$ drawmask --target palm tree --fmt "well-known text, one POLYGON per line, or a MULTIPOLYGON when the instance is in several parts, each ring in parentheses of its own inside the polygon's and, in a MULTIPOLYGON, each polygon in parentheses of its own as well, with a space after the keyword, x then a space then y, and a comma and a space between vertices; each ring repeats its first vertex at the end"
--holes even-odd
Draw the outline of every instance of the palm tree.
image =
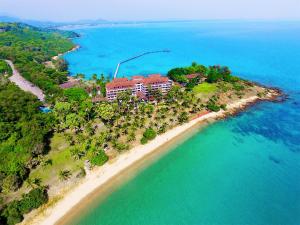
POLYGON ((58 175, 60 180, 64 181, 62 180, 68 180, 70 178, 71 174, 72 173, 68 170, 61 170, 58 175))
POLYGON ((43 162, 43 166, 46 166, 54 164, 53 163, 52 159, 48 159, 43 162))
POLYGON ((31 188, 35 188, 34 187, 33 179, 29 178, 24 182, 26 182, 26 186, 31 188))
POLYGON ((42 182, 42 179, 40 178, 32 178, 34 179, 28 178, 26 181, 26 185, 31 188, 40 187, 42 182))
POLYGON ((93 74, 92 76, 92 80, 97 81, 97 74, 93 74))
POLYGON ((40 178, 34 178, 33 180, 33 184, 37 186, 38 187, 40 187, 42 182, 42 179, 40 178))

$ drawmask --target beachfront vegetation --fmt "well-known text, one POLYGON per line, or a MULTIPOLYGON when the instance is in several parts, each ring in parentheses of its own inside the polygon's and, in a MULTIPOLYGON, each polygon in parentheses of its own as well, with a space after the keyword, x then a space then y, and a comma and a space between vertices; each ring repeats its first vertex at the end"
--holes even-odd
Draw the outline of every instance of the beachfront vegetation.
POLYGON ((147 128, 143 134, 143 136, 141 140, 141 144, 146 144, 149 140, 153 140, 156 136, 157 135, 155 130, 151 128, 148 128, 148 130, 147 128))
POLYGON ((3 208, 0 217, 0 223, 3 224, 13 225, 22 221, 23 219, 23 215, 26 214, 42 205, 48 201, 48 197, 47 192, 45 187, 38 187, 34 189, 33 189, 28 193, 22 195, 21 199, 12 201, 3 208))

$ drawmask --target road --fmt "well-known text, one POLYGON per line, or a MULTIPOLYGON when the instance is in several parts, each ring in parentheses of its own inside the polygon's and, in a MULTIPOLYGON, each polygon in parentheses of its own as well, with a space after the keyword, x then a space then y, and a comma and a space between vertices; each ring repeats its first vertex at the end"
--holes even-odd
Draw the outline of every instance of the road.
POLYGON ((21 89, 27 92, 29 92, 36 96, 40 101, 44 102, 45 98, 45 96, 43 92, 40 88, 36 86, 32 83, 27 80, 23 77, 21 75, 17 70, 14 65, 12 61, 8 60, 5 60, 9 65, 12 69, 13 75, 10 77, 9 78, 10 81, 14 83, 21 89))

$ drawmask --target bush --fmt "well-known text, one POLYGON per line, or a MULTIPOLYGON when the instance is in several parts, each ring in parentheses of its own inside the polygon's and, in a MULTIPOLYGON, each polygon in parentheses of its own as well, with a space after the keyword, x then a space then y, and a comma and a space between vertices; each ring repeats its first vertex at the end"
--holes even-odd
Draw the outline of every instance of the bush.
POLYGON ((216 112, 220 111, 221 107, 220 109, 220 106, 216 105, 213 101, 210 101, 207 105, 207 109, 211 111, 216 112))
POLYGON ((178 120, 180 124, 182 124, 188 122, 188 113, 187 112, 183 112, 178 116, 178 120))
POLYGON ((245 86, 244 86, 240 84, 233 84, 233 87, 235 91, 241 91, 245 89, 245 86))
POLYGON ((143 137, 142 138, 140 141, 142 145, 143 143, 143 145, 147 143, 148 142, 147 138, 143 137))
POLYGON ((19 209, 21 214, 25 214, 30 212, 32 210, 37 208, 48 201, 48 197, 47 192, 45 188, 38 188, 31 190, 28 194, 24 194, 22 199, 19 202, 19 209))
POLYGON ((156 137, 156 133, 155 130, 151 129, 153 128, 150 128, 146 129, 146 130, 143 135, 143 137, 144 137, 148 140, 152 140, 156 137))
POLYGON ((100 150, 90 158, 90 161, 92 165, 98 166, 102 166, 106 162, 108 161, 108 157, 105 153, 104 150, 100 149, 102 150, 100 150))
POLYGON ((4 220, 4 224, 13 225, 19 223, 23 220, 23 215, 20 213, 19 208, 19 202, 15 200, 15 201, 10 202, 5 208, 1 214, 1 218, 2 216, 4 220))
POLYGON ((10 175, 8 176, 3 180, 2 189, 4 192, 15 191, 19 188, 22 182, 19 176, 15 175, 10 175))
POLYGON ((227 108, 226 104, 223 104, 219 107, 225 111, 227 108))
POLYGON ((1 216, 4 221, 5 222, 0 224, 2 224, 15 225, 13 224, 20 223, 23 219, 23 214, 28 213, 34 209, 35 209, 46 203, 48 200, 48 195, 46 190, 44 187, 40 187, 30 191, 29 193, 23 195, 21 200, 15 200, 9 203, 5 206, 3 211, 1 212, 1 216))

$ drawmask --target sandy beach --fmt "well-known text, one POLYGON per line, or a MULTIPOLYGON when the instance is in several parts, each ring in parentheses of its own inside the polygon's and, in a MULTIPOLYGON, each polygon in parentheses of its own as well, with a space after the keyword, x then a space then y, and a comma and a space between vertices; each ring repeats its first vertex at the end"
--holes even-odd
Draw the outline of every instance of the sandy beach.
POLYGON ((77 45, 70 50, 64 53, 61 53, 56 56, 54 56, 53 55, 52 60, 57 60, 62 56, 68 53, 78 50, 80 47, 81 46, 77 45))
POLYGON ((215 119, 226 116, 226 113, 238 110, 245 107, 247 105, 255 102, 260 99, 256 96, 254 96, 240 100, 227 106, 227 111, 211 112, 196 118, 185 124, 176 127, 159 136, 152 141, 145 145, 140 145, 135 147, 129 151, 117 157, 113 163, 108 163, 101 167, 95 169, 88 173, 86 177, 75 187, 66 194, 63 195, 64 197, 51 207, 49 207, 43 211, 42 215, 38 215, 29 221, 24 220, 23 224, 28 224, 51 225, 59 223, 60 224, 62 223, 61 219, 66 215, 83 200, 87 196, 97 189, 101 188, 105 184, 122 172, 157 149, 199 123, 208 119, 215 119))

